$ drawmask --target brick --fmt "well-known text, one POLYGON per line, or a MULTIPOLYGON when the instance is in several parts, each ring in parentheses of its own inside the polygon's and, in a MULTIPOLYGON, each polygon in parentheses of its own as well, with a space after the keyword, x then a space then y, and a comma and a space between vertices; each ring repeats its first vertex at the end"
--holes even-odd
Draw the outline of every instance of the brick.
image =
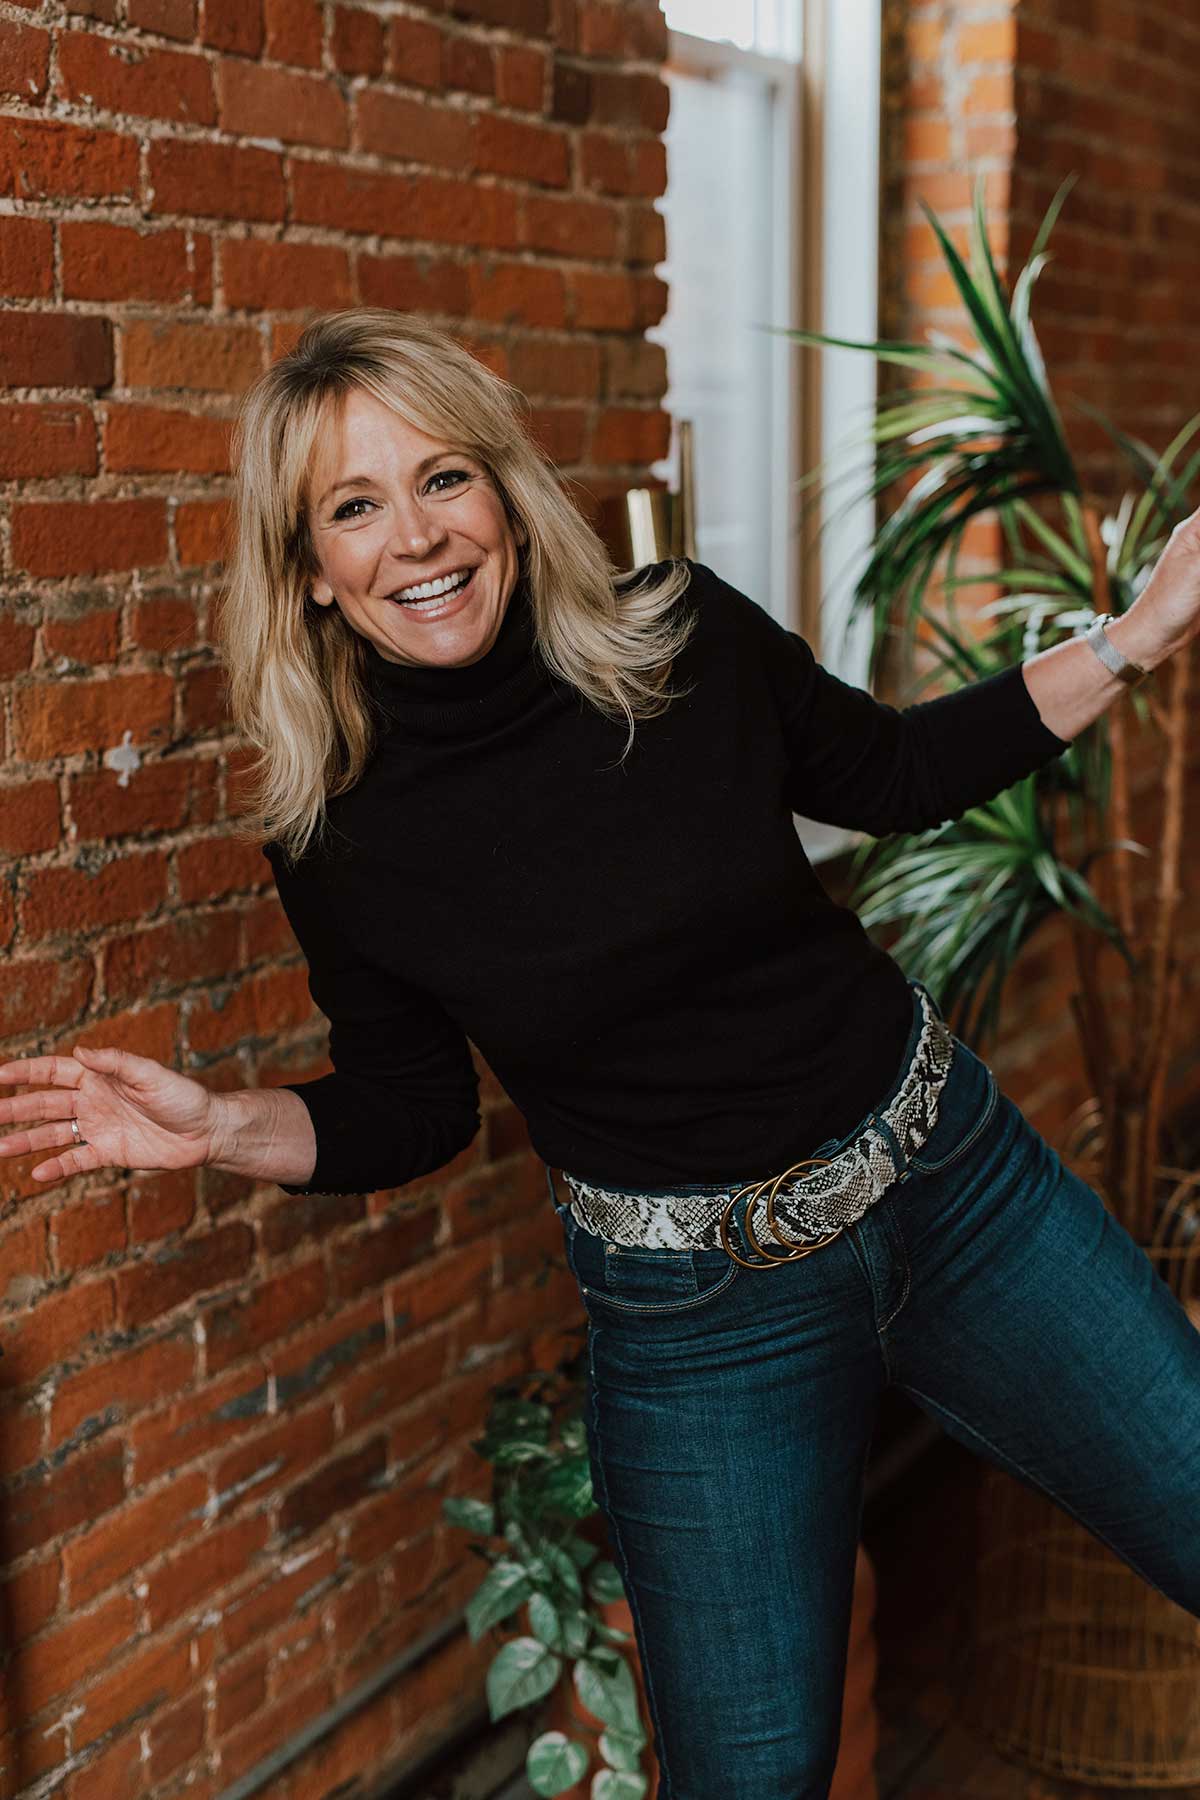
POLYGON ((422 1212, 405 1214, 389 1218, 370 1230, 342 1240, 335 1248, 332 1269, 333 1292, 339 1297, 349 1298, 378 1281, 395 1274, 427 1255, 434 1246, 440 1223, 440 1209, 428 1208, 422 1212))
POLYGON ((36 575, 94 574, 162 564, 166 556, 165 508, 161 499, 69 501, 18 505, 13 507, 12 540, 14 566, 36 575))
POLYGON ((155 1337, 60 1379, 50 1406, 50 1443, 55 1446, 84 1427, 86 1437, 137 1416, 190 1387, 196 1372, 196 1349, 190 1324, 166 1337, 155 1337))
POLYGON ((462 317, 470 308, 468 266, 451 260, 411 256, 377 256, 361 253, 357 260, 359 290, 362 304, 462 317))
POLYGON ((116 659, 120 645, 120 622, 118 610, 113 604, 92 604, 90 597, 70 596, 65 602, 56 604, 48 613, 43 628, 43 646, 46 657, 59 667, 62 657, 93 670, 116 659))
POLYGON ((0 218, 0 294, 17 297, 50 297, 53 292, 53 229, 48 221, 8 215, 0 218))
POLYGON ((184 566, 206 565, 223 559, 226 546, 226 534, 230 528, 231 514, 229 502, 221 500, 210 502, 180 502, 176 509, 174 523, 178 561, 184 566))
POLYGON ((268 1384, 262 1368, 252 1368, 197 1389, 187 1389, 167 1408, 135 1422, 129 1431, 134 1477, 139 1485, 170 1469, 180 1467, 215 1448, 246 1435, 267 1414, 268 1384))
POLYGON ((522 240, 516 195, 511 190, 485 186, 469 180, 441 180, 429 177, 414 184, 405 233, 434 241, 505 249, 518 247, 522 240))
POLYGON ((58 843, 62 827, 58 785, 54 780, 29 780, 0 786, 0 850, 16 856, 53 848, 58 843))
POLYGON ((580 258, 611 260, 617 255, 620 218, 613 202, 532 194, 526 197, 521 240, 523 247, 580 258))
POLYGON ((226 61, 219 68, 220 117, 222 128, 230 133, 277 138, 287 143, 303 143, 343 149, 349 141, 345 101, 334 85, 324 77, 297 74, 287 70, 257 66, 248 62, 226 61))
POLYGON ((206 46, 244 57, 254 58, 260 54, 263 46, 264 28, 261 0, 209 0, 205 0, 202 17, 201 40, 206 46))
POLYGON ((7 387, 103 387, 112 383, 113 371, 111 326, 107 320, 97 317, 25 313, 8 315, 0 332, 0 383, 7 387))
POLYGON ((644 409, 608 407, 597 419, 592 438, 592 459, 597 464, 646 464, 665 457, 669 451, 671 426, 670 417, 660 409, 644 409))
MULTIPOLYGON (((274 1494, 328 1456, 337 1439, 332 1405, 306 1409, 301 1415, 290 1414, 267 1431, 246 1440, 221 1460, 214 1472, 214 1491, 218 1506, 225 1512, 248 1503, 259 1508, 267 1494, 274 1494)), ((235 1635, 225 1637, 230 1649, 237 1649, 240 1640, 235 1635)))
POLYGON ((54 1698, 67 1692, 94 1671, 110 1654, 133 1638, 137 1625, 137 1606, 131 1595, 119 1594, 24 1647, 21 1658, 22 1706, 33 1715, 54 1698))
POLYGON ((84 1605, 161 1553, 163 1547, 191 1537, 201 1529, 208 1492, 208 1477, 196 1472, 181 1477, 152 1494, 126 1503, 117 1513, 69 1541, 63 1548, 63 1564, 72 1606, 84 1605))
MULTIPOLYGON (((216 1699, 214 1715, 214 1735, 220 1741, 240 1723, 265 1705, 267 1698, 267 1660, 265 1652, 260 1649, 232 1661, 222 1663, 216 1672, 216 1699)), ((235 1601, 226 1611, 226 1620, 239 1603, 235 1601)))
MULTIPOLYGON (((419 1477, 402 1487, 379 1496, 361 1510, 348 1527, 345 1551, 352 1561, 359 1564, 370 1563, 416 1535, 427 1532, 439 1522, 442 1497, 425 1477, 419 1477)), ((420 1559, 423 1566, 428 1567, 431 1546, 427 1542, 422 1548, 420 1559)))
MULTIPOLYGON (((0 677, 26 672, 30 668, 35 640, 35 629, 31 613, 28 619, 18 618, 8 611, 0 612, 0 677)), ((0 887, 0 893, 8 892, 0 887)))
POLYGON ((320 68, 322 60, 323 28, 323 9, 318 0, 264 0, 265 39, 266 53, 271 60, 309 68, 320 68))
POLYGON ((111 1279, 105 1278, 71 1285, 67 1290, 42 1297, 31 1311, 0 1319, 0 1343, 4 1353, 6 1382, 15 1387, 24 1386, 75 1355, 108 1330, 114 1322, 114 1297, 111 1279))
POLYGON ((254 240, 229 240, 221 246, 226 305, 232 308, 343 308, 353 303, 348 256, 344 250, 331 246, 269 242, 254 240))
POLYGON ((116 1739, 98 1754, 76 1768, 70 1789, 71 1800, 112 1800, 113 1795, 130 1795, 144 1792, 141 1734, 133 1733, 116 1739))
POLYGON ((506 119, 502 113, 482 113, 475 141, 476 165, 494 175, 512 175, 525 182, 542 182, 543 187, 565 187, 570 174, 570 158, 567 152, 567 133, 539 124, 528 124, 522 119, 506 119))
MULTIPOLYGON (((271 1577, 231 1603, 224 1613, 222 1628, 224 1643, 233 1655, 257 1640, 290 1616, 299 1613, 305 1598, 336 1574, 338 1566, 337 1553, 332 1547, 316 1553, 296 1558, 288 1573, 272 1573, 271 1577)), ((244 1685, 265 1699, 265 1687, 254 1675, 261 1667, 257 1660, 247 1659, 241 1666, 250 1680, 244 1685)), ((222 1706, 224 1731, 246 1713, 238 1711, 235 1689, 222 1706)))
POLYGON ((541 112, 546 100, 549 57, 540 49, 511 45, 496 45, 495 82, 496 99, 503 105, 532 112, 541 112))
POLYGON ((385 1473, 387 1461, 386 1445, 383 1437, 376 1437, 354 1451, 332 1461, 306 1482, 300 1484, 284 1497, 279 1509, 279 1529, 285 1538, 291 1540, 317 1529, 338 1513, 352 1508, 373 1489, 385 1473))
POLYGON ((124 386, 131 388, 184 389, 240 393, 260 373, 263 365, 262 341, 257 331, 249 326, 224 326, 182 322, 168 316, 157 320, 132 320, 121 327, 121 350, 124 386))
POLYGON ((206 1709, 206 1697, 199 1693, 191 1695, 159 1716, 149 1728, 148 1779, 159 1784, 186 1762, 200 1753, 204 1744, 206 1709))
MULTIPOLYGON (((436 106, 431 101, 367 87, 358 94, 355 124, 355 146, 367 152, 454 171, 473 167, 480 122, 460 107, 436 106)), ((394 222, 389 218, 390 235, 397 235, 394 222)), ((358 171, 348 174, 351 181, 358 171)))
POLYGON ((128 628, 131 641, 141 649, 170 654, 185 651, 195 644, 197 632, 196 604, 194 600, 166 595, 149 595, 132 603, 128 614, 128 628))
POLYGON ((58 97, 96 110, 198 125, 213 125, 216 120, 210 65, 203 56, 119 42, 89 32, 64 32, 58 37, 58 97))
POLYGON ((22 926, 31 942, 55 933, 72 933, 82 929, 128 921, 156 908, 167 898, 167 861, 160 852, 141 855, 113 855, 112 860, 94 871, 90 866, 43 868, 31 872, 21 910, 22 926))
POLYGON ((28 1305, 41 1286, 48 1267, 45 1217, 26 1220, 0 1235, 0 1302, 7 1304, 28 1305))
POLYGON ((442 32, 435 24, 420 19, 407 17, 394 17, 390 19, 387 72, 391 77, 408 84, 434 89, 442 85, 442 32))
POLYGON ((191 284, 186 232, 174 228, 147 232, 106 222, 64 221, 60 227, 63 291, 67 299, 107 299, 182 300, 190 294, 191 284))
POLYGON ((22 958, 10 960, 0 967, 0 1036, 7 1038, 37 1033, 49 1026, 63 1024, 80 1018, 87 1009, 92 990, 94 971, 90 958, 22 958))
POLYGON ((304 1687, 286 1689, 284 1697, 258 1713, 244 1728, 227 1739, 220 1746, 222 1779, 236 1781, 254 1765, 296 1734, 303 1726, 333 1703, 334 1693, 329 1677, 324 1676, 304 1687))
POLYGON ((244 1221, 229 1221, 209 1233, 183 1239, 139 1263, 117 1272, 116 1283, 118 1313, 123 1326, 144 1325, 204 1292, 247 1275, 253 1258, 254 1238, 253 1228, 244 1221))
POLYGON ((60 1274, 69 1274, 83 1268, 95 1267, 107 1257, 125 1249, 127 1242, 123 1196, 117 1192, 89 1194, 88 1199, 78 1204, 59 1206, 53 1216, 53 1226, 56 1268, 60 1274))
MULTIPOLYGON (((116 1729, 128 1729, 185 1691, 192 1676, 187 1636, 170 1644, 157 1640, 136 1648, 129 1658, 107 1668, 73 1703, 72 1741, 76 1752, 116 1729)), ((96 1800, 110 1800, 111 1795, 121 1790, 96 1788, 96 1800)))
POLYGON ((0 405, 0 479, 24 479, 69 474, 95 474, 97 467, 96 437, 92 414, 87 408, 68 404, 0 405))
POLYGON ((342 231, 376 234, 383 219, 392 235, 414 235, 409 223, 415 193, 414 180, 409 176, 336 164, 338 163, 292 162, 293 217, 299 223, 320 224, 342 231))
POLYGON ((32 1563, 0 1585, 0 1610, 5 1620, 6 1648, 13 1648, 21 1644, 47 1624, 57 1609, 61 1587, 61 1558, 55 1551, 36 1563, 32 1563))
POLYGON ((117 771, 110 769, 84 772, 71 778, 70 793, 71 812, 81 840, 113 838, 135 833, 168 830, 189 823, 197 764, 187 759, 164 761, 149 759, 130 775, 128 785, 122 788, 117 771))
POLYGON ((157 1006, 150 1005, 120 1013, 62 1033, 47 1045, 48 1053, 69 1054, 77 1043, 87 1047, 106 1046, 125 1050, 171 1066, 175 1058, 181 1028, 178 1005, 165 1003, 157 1006))
POLYGON ((978 62, 1001 62, 1009 66, 1015 61, 1017 42, 1017 18, 1015 12, 1010 12, 999 17, 971 22, 964 19, 959 26, 956 45, 958 58, 963 65, 978 62))
POLYGON ((439 1331, 429 1333, 386 1354, 375 1358, 361 1368, 348 1374, 342 1385, 340 1396, 345 1432, 350 1433, 378 1418, 386 1418, 407 1402, 438 1390, 446 1376, 453 1339, 452 1333, 439 1331))
POLYGON ((127 1189, 129 1238, 132 1244, 150 1243, 172 1233, 187 1229, 194 1217, 196 1204, 196 1183, 194 1170, 181 1170, 137 1173, 127 1189))
POLYGON ((112 1443, 76 1451, 61 1461, 40 1465, 26 1476, 5 1484, 5 1555, 10 1560, 49 1543, 78 1526, 119 1505, 125 1498, 122 1446, 112 1443))
MULTIPOLYGON (((116 676, 92 681, 51 680, 36 688, 20 688, 14 696, 14 742, 18 755, 32 761, 120 744, 125 729, 129 729, 138 745, 149 739, 165 740, 170 736, 174 685, 169 675, 149 673, 116 676)), ((36 509, 49 514, 60 510, 56 506, 36 509)), ((71 509, 71 526, 76 526, 75 511, 71 509)), ((120 508, 140 503, 112 503, 120 508)))
POLYGON ((188 42, 194 38, 196 29, 195 0, 128 0, 127 13, 129 24, 136 28, 188 42))
POLYGON ((277 1403, 281 1411, 303 1403, 321 1391, 328 1382, 344 1379, 344 1371, 360 1364, 363 1359, 377 1355, 386 1338, 381 1299, 376 1293, 358 1306, 344 1310, 337 1318, 307 1328, 282 1348, 271 1350, 267 1361, 276 1378, 277 1403))
POLYGON ((106 466, 114 472, 190 472, 202 474, 229 473, 232 421, 182 410, 109 402, 102 427, 106 466))
POLYGON ((562 271, 541 265, 490 260, 485 267, 473 262, 468 269, 471 300, 471 318, 505 324, 547 328, 564 328, 567 321, 566 288, 562 271))
POLYGON ((42 98, 46 91, 50 36, 49 32, 9 19, 1 19, 0 24, 0 92, 28 101, 42 98))
MULTIPOLYGON (((258 886, 263 881, 261 852, 255 844, 228 838, 214 837, 178 852, 179 896, 186 903, 223 897, 230 893, 258 886)), ((275 1013, 281 1022, 285 1016, 295 1022, 293 984, 289 979, 282 988, 264 990, 265 999, 261 1002, 249 1001, 246 1018, 263 1016, 264 1009, 273 1010, 283 1001, 284 1011, 275 1013)), ((209 1014, 200 1028, 201 1034, 212 1036, 211 1048, 219 1048, 220 1033, 209 1014)))
POLYGON ((278 221, 285 217, 286 197, 282 160, 278 153, 254 146, 159 139, 150 145, 148 172, 152 211, 212 217, 278 221))
POLYGON ((343 73, 379 76, 383 70, 385 53, 383 21, 376 15, 358 8, 339 6, 334 11, 331 38, 331 50, 335 64, 343 73))
POLYGON ((246 1299, 217 1306, 203 1315, 206 1349, 206 1363, 209 1373, 218 1372, 249 1353, 288 1334, 297 1325, 322 1313, 328 1295, 324 1262, 317 1260, 291 1268, 282 1275, 260 1282, 246 1299))
POLYGON ((223 732, 228 725, 227 694, 227 679, 224 667, 216 662, 193 666, 184 671, 182 685, 182 720, 184 729, 191 738, 207 732, 223 732))
POLYGON ((59 120, 53 121, 10 117, 0 118, 0 193, 24 200, 70 197, 133 199, 138 191, 137 140, 116 132, 87 129, 59 120))
POLYGON ((177 916, 151 927, 115 937, 106 944, 102 957, 106 997, 123 1001, 227 978, 231 968, 237 967, 238 919, 234 912, 177 916))
POLYGON ((271 1256, 283 1254, 304 1242, 321 1240, 348 1225, 360 1223, 366 1215, 366 1199, 360 1195, 309 1195, 289 1197, 260 1216, 260 1233, 264 1250, 271 1256))
POLYGON ((444 1318, 463 1306, 489 1292, 494 1283, 495 1247, 491 1236, 455 1246, 439 1254, 429 1256, 399 1276, 388 1290, 394 1318, 394 1328, 398 1336, 444 1318))
POLYGON ((442 49, 442 78, 446 88, 462 90, 491 98, 495 89, 495 56, 493 46, 488 42, 466 36, 454 36, 444 39, 442 49))
POLYGON ((270 1532, 268 1520, 262 1515, 238 1519, 222 1526, 209 1526, 197 1543, 169 1559, 146 1578, 147 1595, 145 1603, 152 1630, 157 1630, 208 1600, 243 1575, 252 1558, 266 1546, 270 1532))

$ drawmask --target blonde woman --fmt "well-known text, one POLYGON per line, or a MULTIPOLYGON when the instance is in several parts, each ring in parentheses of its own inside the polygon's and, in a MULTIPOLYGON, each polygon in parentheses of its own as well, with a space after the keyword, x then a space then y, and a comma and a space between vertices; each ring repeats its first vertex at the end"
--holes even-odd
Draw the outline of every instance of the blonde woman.
POLYGON ((666 1800, 811 1800, 827 1794, 835 1759, 865 1461, 880 1393, 895 1382, 964 1443, 1050 1494, 1159 1588, 1200 1617, 1200 1336, 1134 1242, 1059 1160, 916 983, 824 892, 794 829, 794 812, 883 835, 953 819, 1054 757, 1136 678, 1200 631, 1196 518, 1178 530, 1142 596, 1120 620, 941 699, 898 711, 837 680, 755 602, 694 561, 619 572, 527 435, 520 397, 447 335, 413 316, 357 309, 320 317, 246 395, 238 431, 236 528, 221 626, 234 718, 259 755, 256 830, 330 1025, 331 1075, 271 1089, 218 1094, 148 1059, 105 1048, 4 1063, 0 1154, 45 1153, 33 1176, 50 1183, 108 1166, 143 1169, 211 1165, 304 1194, 391 1188, 439 1168, 471 1142, 479 1122, 472 1039, 524 1115, 546 1172, 589 1323, 588 1440, 594 1484, 631 1602, 666 1800))

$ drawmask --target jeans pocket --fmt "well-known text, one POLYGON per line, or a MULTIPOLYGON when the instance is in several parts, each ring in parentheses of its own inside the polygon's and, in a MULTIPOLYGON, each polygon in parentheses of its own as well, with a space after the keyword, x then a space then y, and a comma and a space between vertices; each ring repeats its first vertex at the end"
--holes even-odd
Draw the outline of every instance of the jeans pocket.
POLYGON ((993 1070, 956 1037, 953 1061, 939 1098, 937 1123, 923 1146, 908 1159, 909 1167, 920 1173, 939 1173, 951 1168, 975 1144, 995 1114, 1000 1093, 993 1070))
POLYGON ((624 1314, 667 1316, 689 1312, 712 1301, 730 1286, 741 1266, 721 1249, 654 1249, 612 1244, 581 1226, 572 1215, 563 1219, 567 1260, 579 1286, 586 1310, 592 1315, 597 1308, 608 1319, 624 1314))

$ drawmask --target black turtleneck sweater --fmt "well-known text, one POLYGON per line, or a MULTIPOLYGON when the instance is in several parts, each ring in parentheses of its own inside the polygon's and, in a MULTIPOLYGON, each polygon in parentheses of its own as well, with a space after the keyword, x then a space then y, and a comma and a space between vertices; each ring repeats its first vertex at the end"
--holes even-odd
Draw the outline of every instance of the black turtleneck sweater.
POLYGON ((491 650, 473 664, 450 669, 391 664, 369 645, 369 682, 389 721, 356 787, 328 804, 334 847, 289 866, 275 843, 265 846, 283 905, 308 964, 311 996, 330 1022, 331 1075, 288 1085, 310 1108, 318 1148, 308 1184, 287 1193, 365 1192, 399 1185, 441 1167, 472 1140, 480 1119, 469 1037, 527 1121, 533 1147, 548 1165, 618 1186, 756 1179, 778 1171, 852 1128, 894 1081, 911 1021, 911 995, 899 965, 870 941, 853 910, 832 903, 804 854, 792 814, 881 835, 950 821, 1055 757, 1068 746, 1041 722, 1019 665, 945 696, 899 711, 840 681, 816 662, 808 644, 701 564, 680 603, 699 616, 670 684, 692 690, 637 728, 626 762, 617 762, 627 734, 547 671, 535 650, 527 588, 517 584, 491 650))

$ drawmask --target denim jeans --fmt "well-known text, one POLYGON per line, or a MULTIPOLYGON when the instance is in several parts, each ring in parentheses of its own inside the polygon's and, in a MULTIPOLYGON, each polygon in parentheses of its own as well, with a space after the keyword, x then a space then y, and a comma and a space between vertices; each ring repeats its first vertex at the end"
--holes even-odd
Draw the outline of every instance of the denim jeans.
MULTIPOLYGON (((830 1243, 795 1263, 748 1270, 721 1250, 610 1249, 555 1200, 588 1322, 587 1440, 594 1488, 631 1606, 660 1770, 660 1800, 823 1800, 836 1762, 866 1459, 881 1392, 895 1383, 961 1443, 1048 1495, 1160 1591, 1200 1618, 1200 1332, 1135 1241, 998 1088, 993 1071, 958 1039, 933 1133, 881 1199, 830 1243)), ((865 1122, 812 1152, 827 1156, 859 1132, 865 1122)), ((731 1235, 740 1253, 754 1259, 745 1235, 731 1235)))

